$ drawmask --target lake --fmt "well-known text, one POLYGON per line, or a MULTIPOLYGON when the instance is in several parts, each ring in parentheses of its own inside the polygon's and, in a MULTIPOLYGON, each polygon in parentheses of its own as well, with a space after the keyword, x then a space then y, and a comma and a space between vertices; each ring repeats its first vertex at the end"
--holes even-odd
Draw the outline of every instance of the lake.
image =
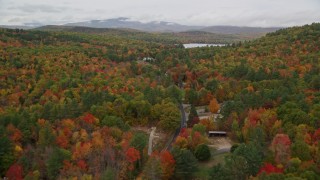
POLYGON ((183 44, 184 48, 191 48, 202 47, 211 46, 209 47, 216 46, 226 46, 226 44, 209 44, 195 43, 190 43, 186 44, 183 44))

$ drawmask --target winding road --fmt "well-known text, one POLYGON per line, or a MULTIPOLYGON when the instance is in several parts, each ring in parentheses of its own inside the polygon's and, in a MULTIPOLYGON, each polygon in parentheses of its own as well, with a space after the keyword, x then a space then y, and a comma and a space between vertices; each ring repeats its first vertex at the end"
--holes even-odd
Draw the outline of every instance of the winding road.
POLYGON ((182 128, 185 128, 187 124, 187 115, 184 109, 185 106, 187 106, 187 104, 179 103, 179 109, 181 114, 181 118, 180 127, 176 129, 176 130, 172 137, 166 144, 162 151, 167 150, 171 150, 172 148, 172 144, 175 140, 179 134, 182 128))

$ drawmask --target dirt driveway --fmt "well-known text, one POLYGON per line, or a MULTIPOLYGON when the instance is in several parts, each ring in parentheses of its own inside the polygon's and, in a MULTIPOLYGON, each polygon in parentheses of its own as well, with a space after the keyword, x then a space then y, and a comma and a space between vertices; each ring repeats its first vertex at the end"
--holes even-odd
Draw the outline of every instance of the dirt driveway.
POLYGON ((232 141, 227 137, 211 137, 207 138, 209 139, 209 147, 212 147, 216 149, 217 150, 222 150, 222 149, 226 150, 230 150, 230 149, 232 145, 232 141))

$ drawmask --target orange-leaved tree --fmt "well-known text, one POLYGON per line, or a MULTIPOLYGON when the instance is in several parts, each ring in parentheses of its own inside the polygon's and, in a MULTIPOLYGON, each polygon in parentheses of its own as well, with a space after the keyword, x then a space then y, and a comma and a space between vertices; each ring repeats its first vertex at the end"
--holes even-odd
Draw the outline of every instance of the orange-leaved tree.
POLYGON ((214 98, 210 101, 209 108, 210 112, 215 113, 217 113, 219 111, 220 107, 220 106, 216 98, 214 98))

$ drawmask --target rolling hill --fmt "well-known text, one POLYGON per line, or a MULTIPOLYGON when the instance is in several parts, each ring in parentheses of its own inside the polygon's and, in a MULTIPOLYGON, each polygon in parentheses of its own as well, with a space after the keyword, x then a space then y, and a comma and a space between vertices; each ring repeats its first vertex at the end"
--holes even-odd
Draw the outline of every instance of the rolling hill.
MULTIPOLYGON (((221 33, 217 32, 215 33, 198 30, 191 31, 177 32, 149 32, 128 28, 99 28, 80 26, 67 26, 47 25, 49 26, 44 26, 36 28, 33 30, 48 31, 60 31, 71 32, 84 33, 104 35, 108 36, 109 35, 117 36, 132 39, 149 41, 165 43, 175 43, 173 44, 182 43, 232 43, 242 41, 251 40, 261 36, 266 33, 240 33, 236 34, 228 33, 221 33)), ((231 31, 236 33, 236 30, 231 31)))

